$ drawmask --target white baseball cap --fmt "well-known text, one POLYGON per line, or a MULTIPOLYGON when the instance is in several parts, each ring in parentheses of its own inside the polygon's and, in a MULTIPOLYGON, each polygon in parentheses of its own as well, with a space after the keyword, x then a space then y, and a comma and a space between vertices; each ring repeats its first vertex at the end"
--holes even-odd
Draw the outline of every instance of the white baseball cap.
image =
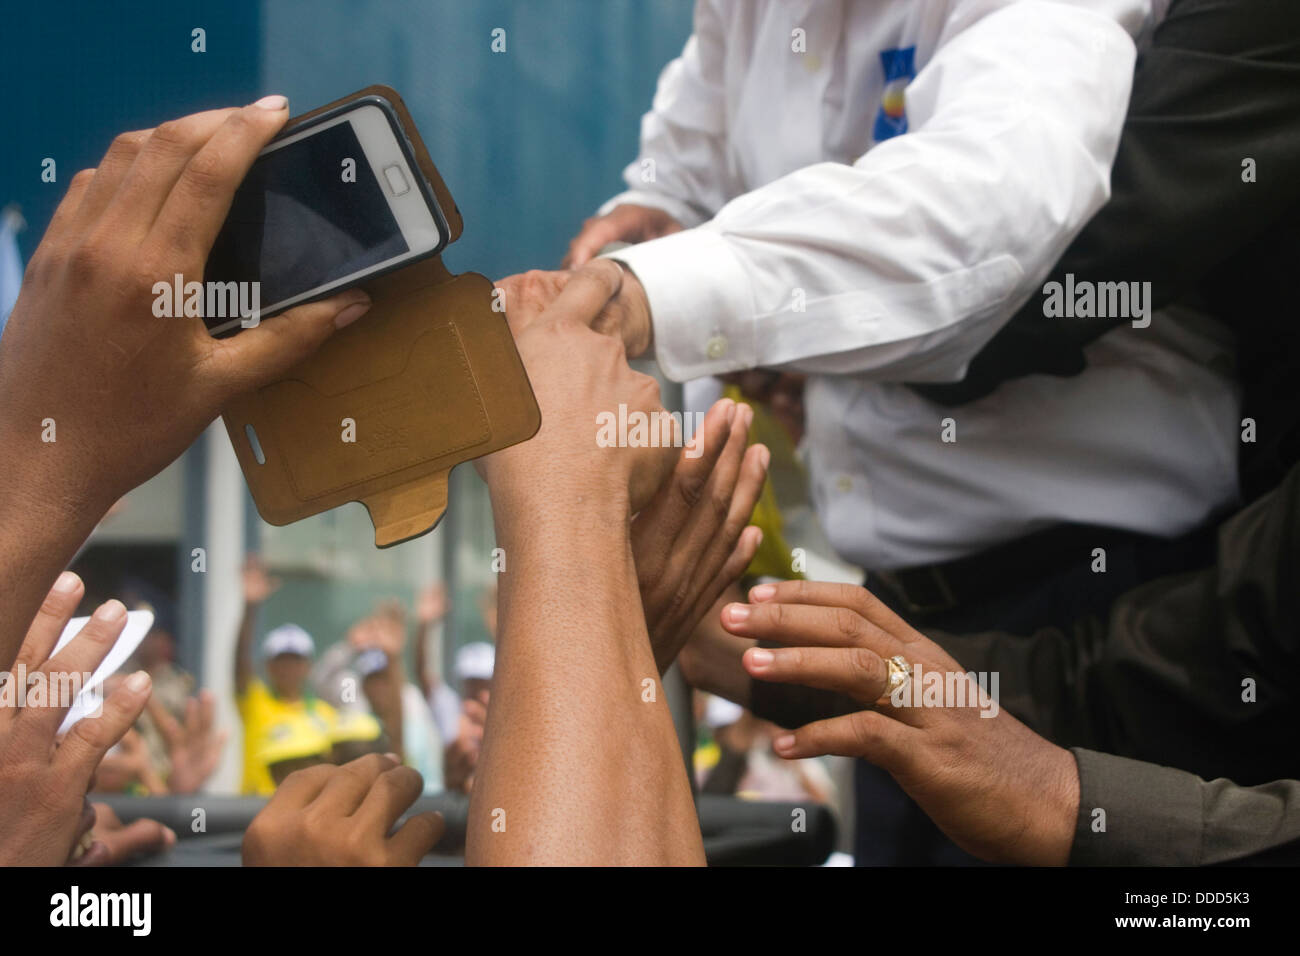
POLYGON ((274 629, 265 636, 262 645, 263 656, 268 659, 284 654, 292 654, 312 659, 315 653, 315 644, 310 634, 296 624, 285 624, 274 629))

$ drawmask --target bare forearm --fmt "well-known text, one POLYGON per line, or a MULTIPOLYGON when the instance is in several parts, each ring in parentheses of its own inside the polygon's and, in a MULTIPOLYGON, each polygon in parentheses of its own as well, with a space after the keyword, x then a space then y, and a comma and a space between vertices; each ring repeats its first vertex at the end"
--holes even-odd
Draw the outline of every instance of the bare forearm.
POLYGON ((107 510, 108 504, 82 491, 62 493, 53 474, 34 460, 42 451, 29 451, 5 438, 6 454, 12 456, 3 467, 4 494, 0 504, 0 527, 5 528, 0 543, 0 596, 5 612, 0 617, 0 670, 8 670, 16 657, 27 628, 54 580, 72 559, 107 510))
POLYGON ((237 693, 243 693, 254 673, 252 651, 255 621, 259 605, 246 601, 237 636, 235 655, 235 685, 237 693))
MULTIPOLYGON (((623 503, 587 499, 579 510, 529 514, 529 521, 498 521, 498 540, 511 559, 500 590, 501 627, 491 706, 473 793, 467 851, 469 863, 589 863, 686 864, 703 862, 702 844, 688 782, 651 651, 640 604, 623 503)), ((509 516, 528 506, 494 499, 494 511, 509 516)))

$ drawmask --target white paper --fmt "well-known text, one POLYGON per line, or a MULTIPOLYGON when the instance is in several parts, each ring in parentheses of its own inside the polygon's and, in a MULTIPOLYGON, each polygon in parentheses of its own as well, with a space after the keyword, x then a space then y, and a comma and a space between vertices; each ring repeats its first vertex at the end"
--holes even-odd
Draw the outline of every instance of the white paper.
MULTIPOLYGON (((153 625, 155 615, 149 610, 128 611, 127 622, 121 634, 80 692, 70 708, 58 732, 65 733, 78 721, 89 714, 97 714, 102 705, 102 698, 98 689, 106 679, 122 667, 134 652, 153 625)), ((81 630, 91 618, 81 617, 70 620, 56 644, 52 657, 65 647, 81 630)))

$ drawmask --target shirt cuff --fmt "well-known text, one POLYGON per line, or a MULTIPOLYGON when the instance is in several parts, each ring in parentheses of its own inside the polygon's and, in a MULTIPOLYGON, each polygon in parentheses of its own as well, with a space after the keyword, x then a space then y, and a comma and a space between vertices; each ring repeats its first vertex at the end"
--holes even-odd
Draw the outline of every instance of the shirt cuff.
POLYGON ((1203 830, 1202 781, 1192 773, 1080 748, 1070 748, 1077 761, 1080 783, 1080 801, 1069 865, 1158 865, 1195 866, 1201 863, 1203 830))
POLYGON ((666 378, 678 382, 757 366, 757 358, 749 280, 741 264, 722 237, 708 228, 695 228, 624 248, 609 255, 632 270, 645 288, 653 327, 655 356, 666 378))

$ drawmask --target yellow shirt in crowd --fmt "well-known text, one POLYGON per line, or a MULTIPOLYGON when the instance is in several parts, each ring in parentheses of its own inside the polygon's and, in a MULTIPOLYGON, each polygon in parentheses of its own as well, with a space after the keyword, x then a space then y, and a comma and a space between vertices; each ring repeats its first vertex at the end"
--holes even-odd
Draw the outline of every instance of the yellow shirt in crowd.
POLYGON ((263 681, 254 678, 237 698, 237 705, 244 728, 244 764, 242 793, 269 797, 274 792, 275 784, 270 772, 270 765, 284 760, 297 759, 328 752, 337 715, 330 705, 314 697, 288 701, 277 698, 263 681))

